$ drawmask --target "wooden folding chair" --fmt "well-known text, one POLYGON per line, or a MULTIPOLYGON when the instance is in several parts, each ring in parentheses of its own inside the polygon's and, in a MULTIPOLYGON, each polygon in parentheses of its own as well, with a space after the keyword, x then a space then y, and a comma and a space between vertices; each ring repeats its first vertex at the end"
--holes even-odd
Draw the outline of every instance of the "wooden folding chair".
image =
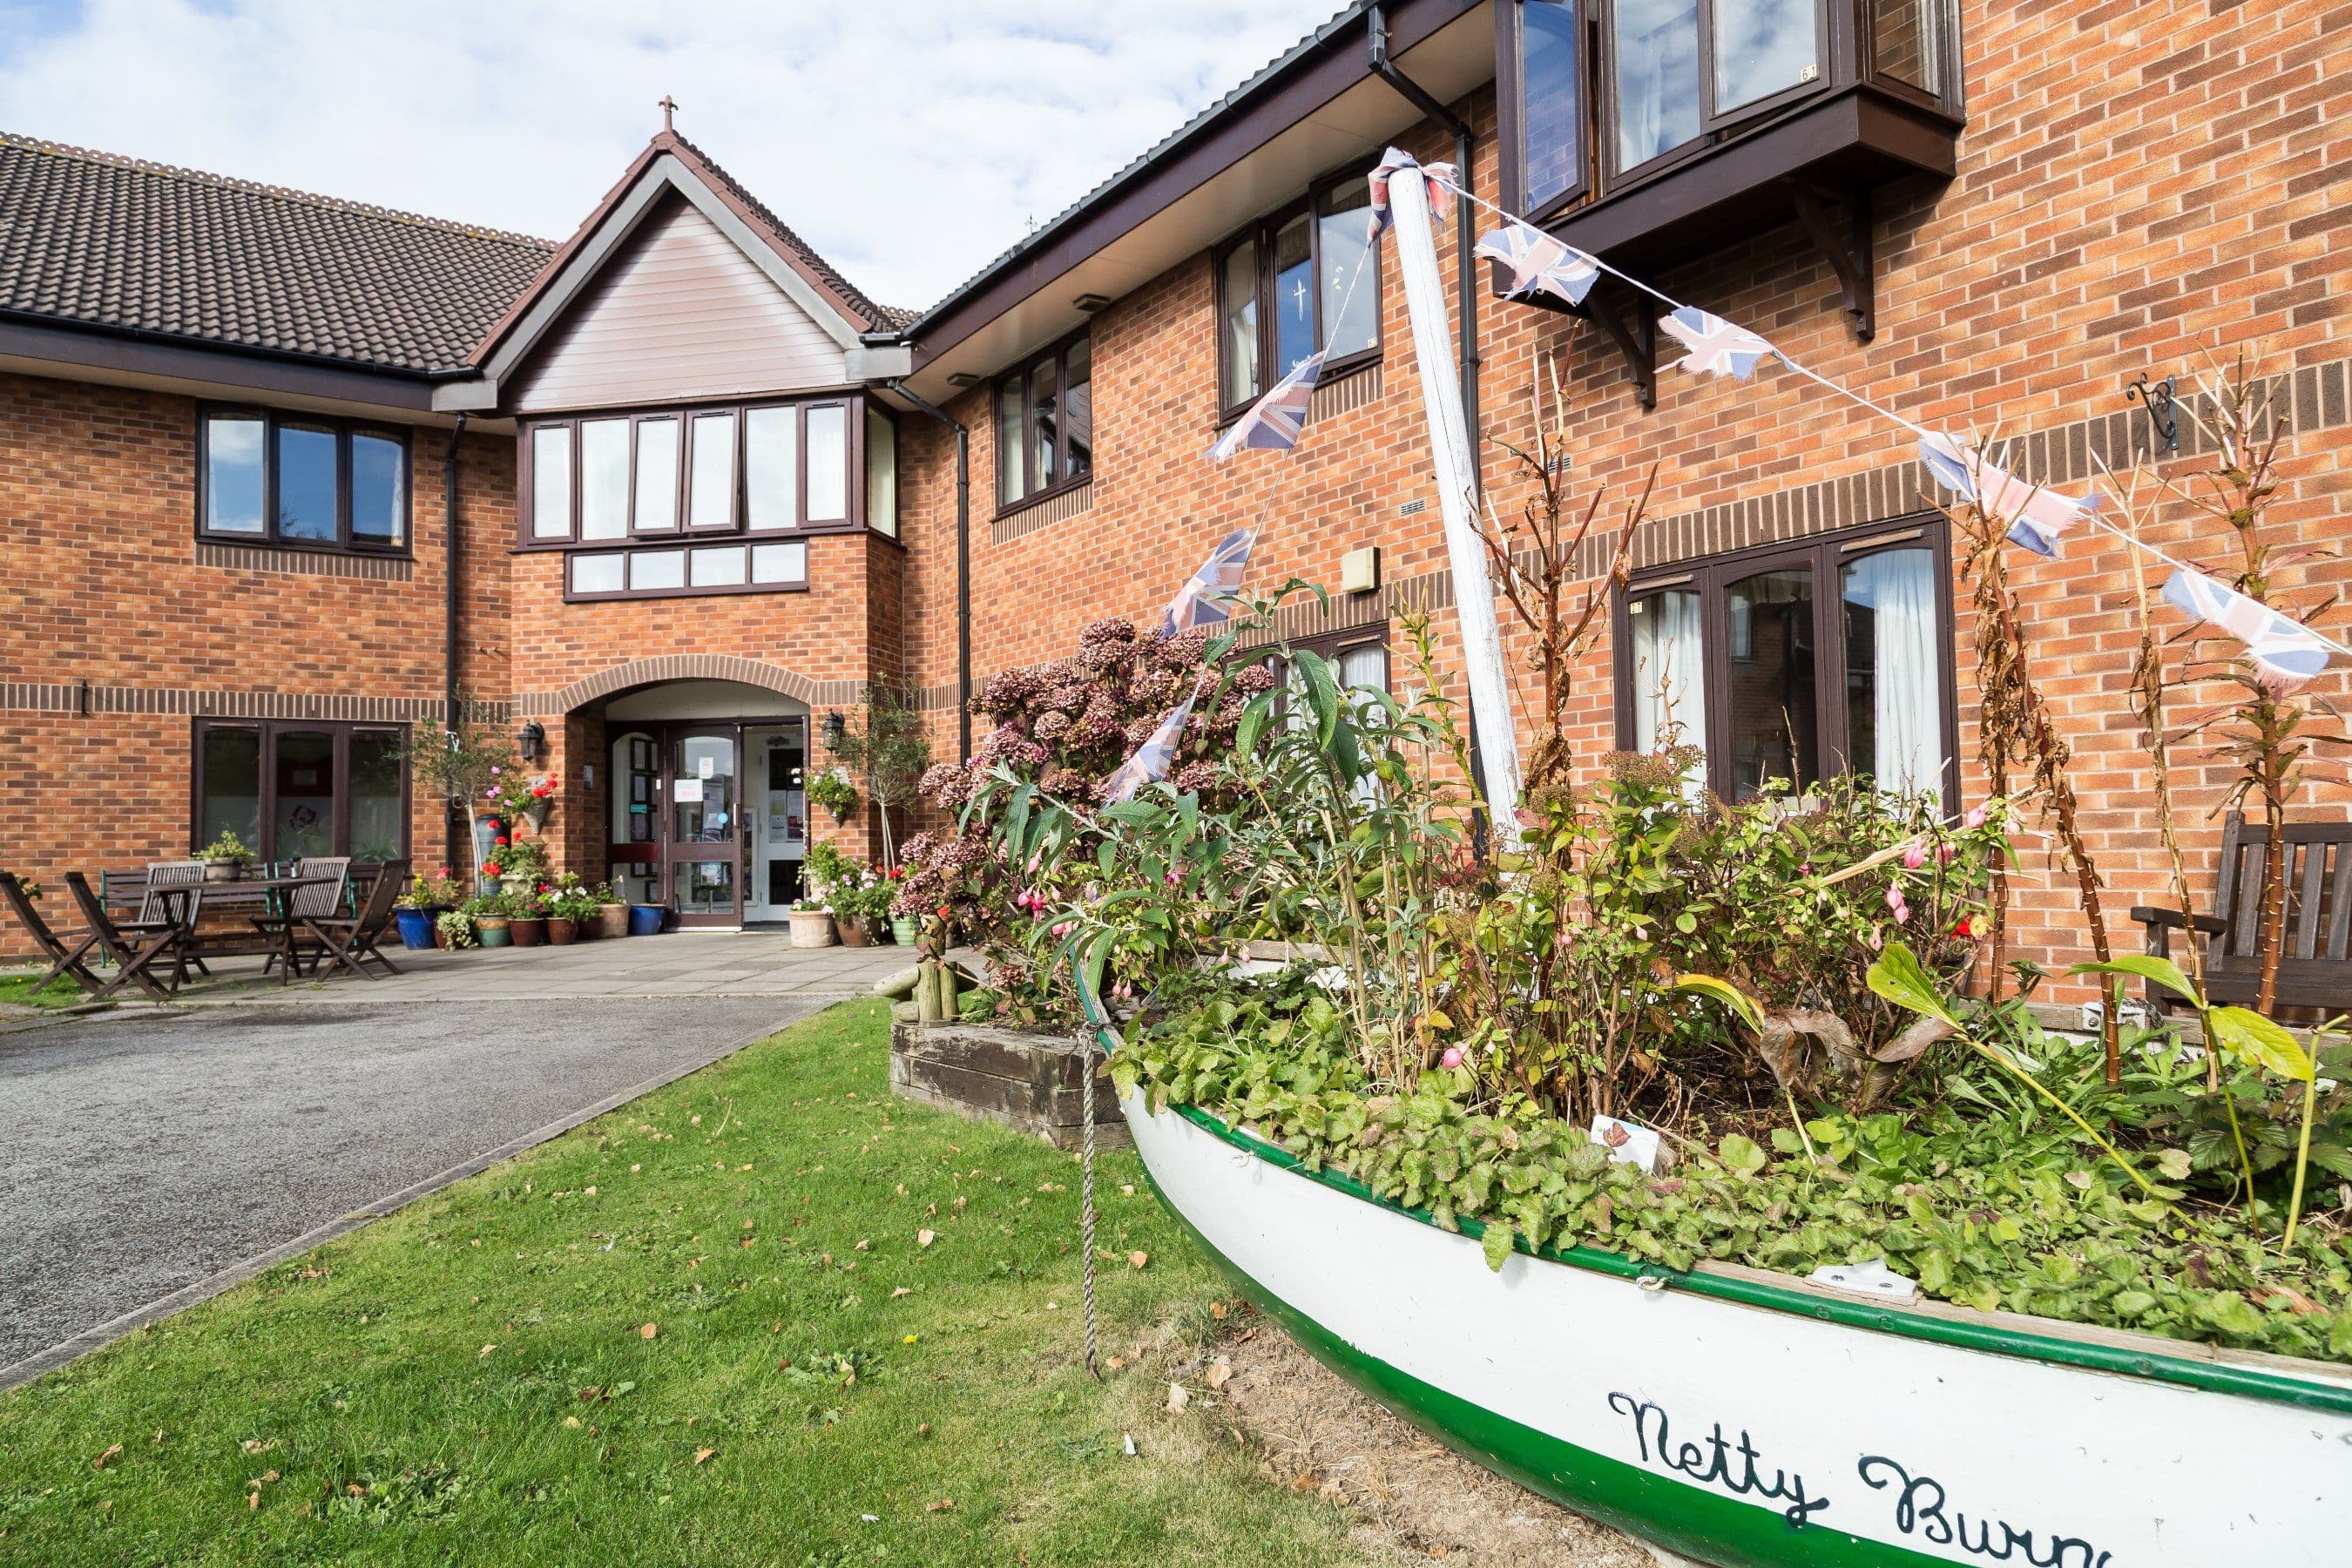
MULTIPOLYGON (((137 921, 142 923, 152 923, 171 919, 173 905, 182 906, 182 924, 192 933, 200 910, 206 868, 201 859, 147 863, 146 881, 137 921), (192 888, 195 890, 176 896, 162 893, 158 889, 192 888)), ((191 968, 209 979, 212 973, 192 942, 183 942, 177 953, 178 983, 184 983, 191 968)))
POLYGON ((306 858, 295 861, 290 876, 322 879, 308 886, 292 889, 287 895, 283 914, 251 917, 255 926, 279 944, 265 964, 263 974, 282 962, 281 983, 290 983, 299 972, 296 938, 308 920, 331 920, 342 915, 350 857, 306 858))
POLYGON ((96 933, 85 934, 71 946, 47 923, 21 879, 12 873, 0 871, 0 899, 4 899, 17 921, 52 965, 32 987, 36 993, 62 974, 72 979, 87 994, 96 994, 104 983, 89 968, 84 957, 100 942, 96 933))
POLYGON ((126 984, 136 983, 152 999, 167 1000, 177 979, 175 950, 184 940, 186 928, 176 920, 115 921, 81 873, 68 871, 64 879, 100 952, 115 964, 118 973, 91 994, 92 1001, 103 1000, 126 984), (167 957, 175 959, 172 984, 167 984, 151 972, 158 960, 167 957))
POLYGON ((397 974, 402 972, 382 952, 379 942, 384 930, 392 923, 395 903, 407 881, 407 864, 395 862, 385 865, 371 882, 354 915, 329 917, 302 917, 299 925, 314 945, 309 956, 310 971, 315 977, 348 970, 373 981, 378 977, 365 966, 371 963, 381 964, 387 973, 397 974), (322 972, 320 965, 331 963, 332 968, 322 972))

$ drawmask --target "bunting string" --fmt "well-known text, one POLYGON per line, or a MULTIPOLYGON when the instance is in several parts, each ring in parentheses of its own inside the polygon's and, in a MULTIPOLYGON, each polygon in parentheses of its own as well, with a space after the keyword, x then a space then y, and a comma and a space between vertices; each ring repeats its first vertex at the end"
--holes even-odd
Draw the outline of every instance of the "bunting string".
POLYGON ((1937 483, 2011 521, 2010 540, 2045 558, 2054 557, 2063 532, 2084 522, 2174 569, 2164 596, 2190 618, 2215 626, 2246 643, 2263 681, 2284 689, 2318 674, 2330 652, 2352 658, 2352 647, 2239 593, 2101 515, 2105 498, 2096 493, 2077 498, 2048 490, 1994 465, 1973 444, 1930 429, 1805 364, 1759 334, 1684 303, 1654 285, 1542 233, 1535 225, 1465 187, 1450 167, 1429 164, 1423 174, 1458 197, 1497 216, 1506 226, 1483 238, 1475 251, 1514 268, 1513 298, 1538 291, 1555 293, 1575 305, 1598 274, 1611 275, 1668 309, 1659 326, 1687 349, 1679 367, 1696 373, 1729 374, 1744 383, 1766 357, 1915 436, 1922 460, 1937 483), (1547 272, 1566 265, 1570 278, 1589 267, 1585 283, 1574 295, 1542 281, 1547 272))

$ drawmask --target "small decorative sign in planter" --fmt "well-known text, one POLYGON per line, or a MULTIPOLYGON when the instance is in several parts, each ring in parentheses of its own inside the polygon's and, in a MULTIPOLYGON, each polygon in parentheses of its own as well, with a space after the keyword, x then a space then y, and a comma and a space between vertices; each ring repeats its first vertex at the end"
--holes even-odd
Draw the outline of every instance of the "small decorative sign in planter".
MULTIPOLYGON (((899 1023, 893 1026, 890 1073, 893 1091, 905 1098, 1034 1133, 1060 1148, 1074 1149, 1080 1145, 1084 1112, 1085 1059, 1073 1037, 978 1025, 899 1023)), ((1100 1079, 1095 1086, 1097 1146, 1124 1148, 1130 1142, 1109 1082, 1100 1079)))

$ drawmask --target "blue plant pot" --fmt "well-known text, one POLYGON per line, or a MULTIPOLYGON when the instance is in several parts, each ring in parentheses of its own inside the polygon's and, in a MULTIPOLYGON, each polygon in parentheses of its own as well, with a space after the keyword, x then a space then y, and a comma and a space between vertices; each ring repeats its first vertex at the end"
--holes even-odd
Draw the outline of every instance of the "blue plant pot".
POLYGON ((632 904, 629 912, 629 935, 635 936, 657 934, 662 931, 667 910, 664 906, 649 904, 632 904))
POLYGON ((396 922, 404 948, 418 951, 430 949, 435 945, 434 935, 435 923, 440 911, 436 909, 403 907, 395 910, 396 922))

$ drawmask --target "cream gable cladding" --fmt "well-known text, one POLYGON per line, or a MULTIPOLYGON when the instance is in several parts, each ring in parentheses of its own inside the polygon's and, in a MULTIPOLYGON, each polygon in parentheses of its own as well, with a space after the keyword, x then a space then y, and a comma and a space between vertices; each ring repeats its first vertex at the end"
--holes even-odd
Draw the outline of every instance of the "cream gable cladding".
POLYGON ((844 348, 697 207, 673 195, 664 197, 513 380, 512 406, 527 413, 834 388, 850 380, 844 348))

